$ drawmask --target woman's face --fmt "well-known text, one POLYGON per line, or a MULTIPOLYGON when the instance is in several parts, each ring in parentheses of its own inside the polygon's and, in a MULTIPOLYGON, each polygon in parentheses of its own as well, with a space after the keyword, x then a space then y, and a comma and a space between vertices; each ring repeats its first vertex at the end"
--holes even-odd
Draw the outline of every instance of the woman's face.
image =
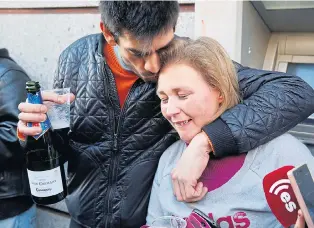
POLYGON ((163 115, 172 125, 179 134, 181 139, 188 143, 192 140, 194 136, 200 132, 202 127, 212 121, 214 116, 217 112, 222 101, 222 99, 218 90, 209 86, 198 72, 188 65, 182 64, 174 64, 168 66, 161 71, 159 76, 157 93, 161 100, 161 110, 163 115))

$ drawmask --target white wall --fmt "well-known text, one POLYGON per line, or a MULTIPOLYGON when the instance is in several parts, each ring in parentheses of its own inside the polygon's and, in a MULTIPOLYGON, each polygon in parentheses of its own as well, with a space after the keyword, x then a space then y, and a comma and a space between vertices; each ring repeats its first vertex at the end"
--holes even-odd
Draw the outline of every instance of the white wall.
POLYGON ((195 1, 195 36, 208 36, 213 38, 217 40, 226 50, 232 59, 239 62, 241 61, 241 47, 242 15, 243 1, 195 1))
MULTIPOLYGON (((42 84, 44 88, 51 88, 53 78, 57 63, 58 58, 62 50, 79 38, 86 35, 100 32, 99 26, 100 14, 0 14, 0 47, 4 47, 8 49, 13 58, 25 69, 32 79, 37 80, 42 84)), ((194 37, 194 12, 180 12, 176 34, 183 36, 194 37)))
POLYGON ((213 38, 220 42, 229 54, 232 59, 244 65, 262 69, 268 43, 270 36, 270 32, 252 5, 249 1, 196 1, 195 6, 195 33, 196 37, 203 35, 205 35, 213 38))
POLYGON ((241 60, 242 64, 250 67, 262 69, 267 49, 267 48, 271 33, 250 2, 246 1, 243 4, 242 37, 241 60))

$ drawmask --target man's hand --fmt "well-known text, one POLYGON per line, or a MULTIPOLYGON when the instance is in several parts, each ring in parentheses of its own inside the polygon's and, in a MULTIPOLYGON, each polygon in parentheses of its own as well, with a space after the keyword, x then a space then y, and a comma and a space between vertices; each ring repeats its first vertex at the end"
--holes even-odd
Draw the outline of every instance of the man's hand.
MULTIPOLYGON (((42 99, 44 104, 31 104, 26 102, 22 103, 19 104, 18 108, 21 112, 18 117, 19 118, 18 127, 18 132, 25 135, 30 135, 32 136, 41 133, 42 129, 39 127, 27 127, 26 123, 31 122, 40 122, 45 121, 46 117, 47 118, 46 114, 48 110, 47 106, 45 104, 46 101, 54 102, 60 104, 64 104, 67 100, 68 94, 63 95, 59 95, 55 93, 51 92, 44 92, 44 91, 40 94, 42 95, 42 99)), ((72 102, 75 98, 74 94, 70 93, 70 102, 72 102)))
POLYGON ((305 220, 303 214, 301 210, 299 210, 298 213, 298 217, 295 225, 294 228, 305 228, 305 220))
POLYGON ((209 160, 209 153, 211 150, 208 139, 205 133, 201 132, 193 138, 186 150, 183 153, 179 161, 176 166, 171 173, 174 193, 178 201, 195 202, 201 200, 206 194, 208 190, 206 187, 204 187, 202 182, 196 182, 201 176, 206 167, 209 160))

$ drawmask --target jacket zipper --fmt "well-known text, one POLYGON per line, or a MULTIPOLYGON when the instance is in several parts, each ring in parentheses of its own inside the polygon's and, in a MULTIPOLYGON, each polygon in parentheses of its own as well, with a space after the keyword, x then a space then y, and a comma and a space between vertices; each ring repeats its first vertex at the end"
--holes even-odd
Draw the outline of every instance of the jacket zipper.
MULTIPOLYGON (((111 176, 112 177, 111 173, 113 172, 112 165, 112 161, 111 159, 110 164, 108 170, 108 189, 105 197, 105 201, 106 199, 108 204, 107 207, 107 214, 105 214, 105 223, 104 221, 105 227, 108 227, 108 218, 110 210, 110 202, 109 197, 111 189, 112 180, 111 176)), ((109 110, 109 114, 111 118, 113 123, 113 127, 114 133, 113 132, 114 146, 113 144, 114 148, 112 149, 115 149, 117 145, 117 139, 115 117, 114 104, 111 98, 110 97, 110 88, 108 88, 108 94, 106 94, 104 95, 109 97, 108 98, 113 108, 112 112, 110 111, 109 110)), ((109 77, 109 72, 107 71, 105 66, 103 66, 102 71, 103 69, 103 74, 105 77, 104 70, 109 77)), ((107 79, 108 85, 111 86, 110 79, 107 79)), ((114 153, 111 153, 111 158, 113 157, 114 153)), ((104 65, 108 65, 107 64, 104 60, 104 65)), ((112 75, 111 75, 112 77, 114 76, 112 75)), ((116 92, 117 94, 117 91, 116 92)))
MULTIPOLYGON (((128 93, 122 109, 119 116, 117 128, 116 129, 115 113, 113 108, 113 123, 114 130, 113 139, 114 137, 113 149, 114 153, 111 153, 111 161, 109 166, 108 175, 108 190, 105 199, 108 202, 107 207, 108 214, 112 214, 112 202, 111 198, 113 190, 113 183, 115 186, 116 179, 116 175, 117 177, 116 171, 118 164, 117 164, 119 160, 119 153, 118 142, 120 123, 124 116, 124 113, 126 109, 127 104, 129 100, 130 95, 140 80, 141 79, 139 79, 135 81, 128 93)), ((106 215, 105 218, 105 227, 109 227, 110 223, 108 219, 108 215, 106 215)), ((112 99, 108 95, 112 107, 114 107, 114 105, 112 99)), ((107 74, 111 74, 112 78, 113 78, 112 72, 108 72, 105 68, 105 70, 107 74)), ((115 90, 116 93, 118 97, 118 94, 116 90, 115 90)), ((110 81, 109 84, 110 86, 110 81)))
MULTIPOLYGON (((114 156, 111 162, 110 166, 112 166, 111 173, 112 171, 112 177, 113 181, 111 180, 110 186, 109 184, 107 185, 111 187, 108 188, 108 195, 107 193, 108 198, 106 198, 108 201, 108 206, 107 210, 111 212, 112 206, 112 198, 113 186, 117 185, 116 184, 117 169, 118 167, 120 153, 119 155, 118 141, 119 137, 120 124, 124 118, 124 114, 126 109, 127 109, 127 105, 129 100, 130 95, 137 86, 139 79, 132 85, 132 86, 128 93, 122 109, 120 113, 120 115, 118 119, 118 123, 116 131, 114 134, 114 156)), ((106 223, 106 228, 108 225, 110 225, 106 223)))

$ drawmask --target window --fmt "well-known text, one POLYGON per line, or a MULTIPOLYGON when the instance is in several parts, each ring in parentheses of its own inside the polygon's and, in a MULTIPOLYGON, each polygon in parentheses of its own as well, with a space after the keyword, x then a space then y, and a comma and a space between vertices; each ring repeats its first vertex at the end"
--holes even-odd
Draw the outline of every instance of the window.
MULTIPOLYGON (((314 87, 314 64, 296 63, 288 63, 287 72, 288 73, 294 75, 296 75, 300 77, 309 84, 313 89, 314 87)), ((314 114, 313 114, 309 117, 314 118, 314 114)))
POLYGON ((314 64, 295 63, 290 63, 288 64, 287 73, 294 75, 296 75, 300 77, 314 88, 314 64))

